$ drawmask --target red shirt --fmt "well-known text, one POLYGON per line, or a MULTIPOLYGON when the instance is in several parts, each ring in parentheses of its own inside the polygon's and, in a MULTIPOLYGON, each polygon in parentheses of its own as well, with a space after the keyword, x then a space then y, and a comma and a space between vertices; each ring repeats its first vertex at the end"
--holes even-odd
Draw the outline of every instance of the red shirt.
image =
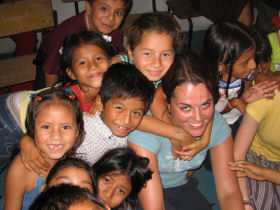
MULTIPOLYGON (((46 54, 47 58, 43 66, 43 71, 49 74, 56 74, 61 75, 61 70, 59 69, 59 65, 60 55, 59 51, 63 44, 65 37, 70 34, 77 33, 82 32, 80 31, 88 30, 86 23, 86 11, 78 14, 66 20, 60 24, 45 36, 41 44, 41 48, 45 54, 46 54)), ((108 34, 112 37, 112 42, 119 48, 120 52, 124 51, 123 44, 123 35, 120 28, 108 34)))

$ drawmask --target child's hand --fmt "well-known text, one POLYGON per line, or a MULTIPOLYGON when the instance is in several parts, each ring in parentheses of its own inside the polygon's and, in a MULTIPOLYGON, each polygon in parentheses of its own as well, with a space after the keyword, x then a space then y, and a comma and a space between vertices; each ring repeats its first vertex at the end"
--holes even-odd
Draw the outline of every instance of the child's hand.
POLYGON ((263 171, 265 168, 254 164, 250 162, 244 161, 238 161, 234 162, 231 162, 229 163, 231 171, 232 170, 238 171, 237 172, 237 177, 246 177, 246 176, 252 179, 257 180, 265 180, 265 178, 263 176, 263 171))
POLYGON ((88 109, 87 114, 88 116, 93 117, 95 114, 97 110, 96 103, 93 103, 91 107, 88 109))
POLYGON ((202 140, 198 140, 193 143, 189 145, 185 146, 183 146, 181 150, 176 150, 175 153, 183 160, 188 160, 188 161, 192 160, 193 157, 207 146, 209 144, 205 145, 205 142, 201 141, 202 140))
POLYGON ((34 142, 32 138, 28 136, 24 136, 20 141, 20 156, 22 161, 24 165, 29 171, 37 173, 41 175, 43 174, 43 171, 48 171, 50 168, 50 166, 48 162, 46 162, 40 154, 35 147, 34 142))
POLYGON ((181 158, 180 155, 177 155, 176 151, 178 151, 182 149, 182 146, 179 141, 171 139, 170 140, 170 141, 172 145, 172 154, 174 159, 176 160, 177 158, 181 158))
POLYGON ((264 81, 266 82, 261 82, 251 87, 246 91, 243 93, 242 98, 247 104, 250 103, 251 103, 263 98, 267 98, 270 99, 274 97, 274 90, 278 87, 276 81, 270 81, 272 82, 264 81))

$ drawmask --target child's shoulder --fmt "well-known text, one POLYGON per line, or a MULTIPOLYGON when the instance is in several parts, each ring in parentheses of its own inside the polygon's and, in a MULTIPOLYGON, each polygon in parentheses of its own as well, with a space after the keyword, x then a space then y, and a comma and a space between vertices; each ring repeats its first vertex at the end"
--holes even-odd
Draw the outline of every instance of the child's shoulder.
POLYGON ((34 183, 34 179, 36 181, 37 174, 33 172, 30 172, 24 165, 20 157, 20 155, 16 155, 10 165, 7 173, 7 177, 8 179, 18 183, 25 186, 27 190, 31 188, 29 186, 33 187, 34 183))

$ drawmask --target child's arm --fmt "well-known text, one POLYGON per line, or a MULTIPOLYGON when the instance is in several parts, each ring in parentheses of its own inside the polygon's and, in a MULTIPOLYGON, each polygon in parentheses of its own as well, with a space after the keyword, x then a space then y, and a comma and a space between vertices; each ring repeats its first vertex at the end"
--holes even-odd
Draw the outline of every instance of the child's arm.
POLYGON ((5 195, 4 206, 4 210, 21 210, 23 196, 25 191, 27 191, 27 186, 28 182, 27 175, 28 173, 26 169, 21 162, 19 155, 17 155, 14 159, 9 168, 6 176, 5 185, 5 195))
POLYGON ((231 104, 229 105, 233 108, 236 108, 244 115, 246 111, 246 108, 247 104, 240 98, 235 98, 231 99, 229 103, 231 104))
POLYGON ((20 141, 20 157, 24 166, 30 171, 32 172, 33 171, 38 174, 42 174, 43 171, 47 171, 50 169, 50 165, 49 164, 40 154, 35 147, 34 142, 32 138, 28 136, 24 136, 20 141))
POLYGON ((273 182, 277 184, 280 184, 280 172, 276 170, 256 165, 253 163, 245 161, 238 161, 234 162, 230 162, 229 165, 230 165, 230 169, 233 170, 237 171, 237 177, 249 177, 252 179, 257 180, 261 180, 259 181, 265 180, 273 182))

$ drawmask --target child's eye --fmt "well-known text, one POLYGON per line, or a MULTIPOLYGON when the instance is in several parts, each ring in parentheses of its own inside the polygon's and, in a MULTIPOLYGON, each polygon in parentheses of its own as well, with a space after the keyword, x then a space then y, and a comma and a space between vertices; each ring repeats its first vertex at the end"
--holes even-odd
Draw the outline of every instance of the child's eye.
POLYGON ((43 125, 43 126, 40 127, 44 129, 49 129, 51 127, 47 125, 43 125))
POLYGON ((65 125, 64 124, 63 129, 67 130, 65 129, 69 129, 72 128, 68 125, 65 125))
POLYGON ((142 113, 140 112, 133 112, 133 114, 138 116, 142 116, 142 113))
POLYGON ((84 61, 82 61, 78 64, 81 65, 85 65, 87 63, 84 61))
POLYGON ((100 61, 104 59, 104 58, 100 56, 96 58, 96 61, 100 61))
POLYGON ((104 7, 101 7, 100 9, 105 12, 108 11, 108 8, 104 7))
POLYGON ((121 11, 116 11, 115 14, 122 16, 124 15, 124 11, 120 10, 121 11))
POLYGON ((149 52, 144 52, 145 57, 146 56, 150 56, 152 54, 149 52))
POLYGON ((111 181, 106 177, 103 178, 106 183, 109 183, 111 181))
POLYGON ((121 195, 125 195, 126 193, 123 189, 119 188, 119 190, 118 190, 121 195))
POLYGON ((117 110, 123 110, 123 108, 119 106, 115 107, 117 110))
POLYGON ((168 57, 172 55, 169 53, 163 53, 163 57, 168 57))

